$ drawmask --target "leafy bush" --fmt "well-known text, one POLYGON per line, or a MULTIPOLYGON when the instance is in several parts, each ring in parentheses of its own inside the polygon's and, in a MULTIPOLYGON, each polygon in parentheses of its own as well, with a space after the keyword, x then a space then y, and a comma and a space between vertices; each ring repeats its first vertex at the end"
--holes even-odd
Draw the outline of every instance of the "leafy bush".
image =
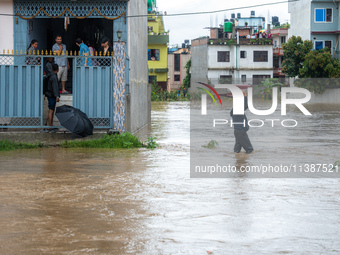
POLYGON ((156 142, 155 140, 156 138, 152 136, 150 138, 149 136, 146 143, 146 147, 149 149, 151 149, 155 148, 159 146, 156 142))
POLYGON ((154 81, 155 82, 151 83, 152 90, 151 95, 151 100, 154 101, 177 101, 190 100, 190 97, 187 92, 186 97, 184 97, 183 92, 182 90, 180 96, 177 95, 177 91, 173 91, 169 92, 167 90, 163 91, 162 90, 158 83, 154 81))

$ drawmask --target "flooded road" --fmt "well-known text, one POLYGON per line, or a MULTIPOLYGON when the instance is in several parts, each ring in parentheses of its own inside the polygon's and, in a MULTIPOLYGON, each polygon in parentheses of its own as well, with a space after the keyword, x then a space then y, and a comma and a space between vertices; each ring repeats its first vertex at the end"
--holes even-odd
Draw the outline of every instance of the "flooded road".
MULTIPOLYGON (((83 149, 68 149, 54 148, 0 153, 0 254, 203 254, 210 250, 215 254, 340 254, 340 179, 321 178, 317 179, 257 179, 245 178, 199 179, 190 178, 190 118, 189 103, 185 102, 153 103, 152 126, 138 133, 144 140, 151 135, 156 137, 160 147, 154 150, 140 149, 125 150, 83 149)), ((246 159, 230 154, 229 160, 241 164, 255 160, 256 152, 246 159)), ((282 157, 294 157, 290 151, 277 149, 276 153, 282 157)), ((319 116, 330 115, 337 119, 333 110, 319 111, 319 116)), ((338 135, 334 130, 324 130, 329 136, 338 135)), ((338 149, 337 144, 332 142, 332 149, 338 149)))

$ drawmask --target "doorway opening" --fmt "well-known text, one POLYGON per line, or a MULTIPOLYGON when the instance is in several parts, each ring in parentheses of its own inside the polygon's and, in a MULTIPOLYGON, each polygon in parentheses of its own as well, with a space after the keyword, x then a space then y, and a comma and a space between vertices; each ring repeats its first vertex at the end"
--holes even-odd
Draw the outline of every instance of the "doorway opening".
MULTIPOLYGON (((30 42, 34 39, 39 41, 38 50, 42 50, 49 53, 55 43, 55 39, 56 35, 61 35, 63 39, 63 44, 65 44, 67 51, 79 51, 79 47, 75 43, 76 38, 81 38, 85 43, 89 43, 97 52, 101 44, 101 39, 104 37, 108 37, 112 46, 113 34, 113 20, 109 20, 101 18, 92 18, 82 19, 69 18, 69 24, 67 24, 66 19, 37 18, 28 21, 28 41, 30 42)), ((73 75, 72 64, 73 59, 69 57, 70 69, 68 72, 68 80, 66 84, 66 90, 73 92, 72 91, 72 79, 73 75)), ((45 58, 43 64, 45 67, 46 62, 45 58)))

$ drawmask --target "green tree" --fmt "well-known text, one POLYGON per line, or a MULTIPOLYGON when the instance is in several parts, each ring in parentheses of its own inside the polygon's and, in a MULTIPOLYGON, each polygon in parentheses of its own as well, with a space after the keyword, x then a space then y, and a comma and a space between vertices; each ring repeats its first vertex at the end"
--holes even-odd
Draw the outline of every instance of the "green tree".
POLYGON ((328 48, 320 50, 310 52, 305 56, 305 60, 303 66, 299 71, 299 78, 303 78, 305 79, 295 81, 295 86, 305 88, 310 91, 318 94, 322 94, 326 88, 339 87, 340 83, 338 79, 321 79, 324 78, 340 78, 340 63, 337 58, 333 58, 328 48), (308 79, 312 77, 314 79, 308 79))
POLYGON ((282 63, 282 72, 286 74, 289 77, 295 77, 299 75, 299 71, 302 67, 305 60, 305 56, 312 50, 313 46, 312 41, 308 40, 303 41, 301 37, 292 36, 288 41, 288 42, 283 44, 284 55, 284 59, 282 63))
POLYGON ((299 71, 299 78, 336 78, 340 77, 340 64, 338 58, 333 58, 328 48, 324 49, 315 51, 311 51, 305 56, 305 60, 302 67, 299 71))
POLYGON ((186 70, 186 76, 183 81, 183 87, 187 88, 188 89, 190 87, 191 77, 190 71, 191 67, 191 58, 186 64, 185 66, 186 70))

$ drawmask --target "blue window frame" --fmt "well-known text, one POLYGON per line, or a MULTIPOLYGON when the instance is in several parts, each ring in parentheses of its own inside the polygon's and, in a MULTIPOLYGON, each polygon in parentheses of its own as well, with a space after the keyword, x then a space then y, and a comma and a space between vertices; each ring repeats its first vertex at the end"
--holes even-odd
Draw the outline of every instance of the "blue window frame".
POLYGON ((315 48, 316 50, 320 50, 324 48, 324 45, 323 47, 324 43, 323 41, 315 41, 315 48))
POLYGON ((314 42, 315 48, 315 50, 320 50, 324 48, 328 48, 331 52, 332 50, 332 41, 328 40, 324 41, 325 40, 319 40, 314 42))
POLYGON ((333 22, 332 8, 316 8, 315 11, 315 22, 321 22, 319 23, 329 22, 333 22))

